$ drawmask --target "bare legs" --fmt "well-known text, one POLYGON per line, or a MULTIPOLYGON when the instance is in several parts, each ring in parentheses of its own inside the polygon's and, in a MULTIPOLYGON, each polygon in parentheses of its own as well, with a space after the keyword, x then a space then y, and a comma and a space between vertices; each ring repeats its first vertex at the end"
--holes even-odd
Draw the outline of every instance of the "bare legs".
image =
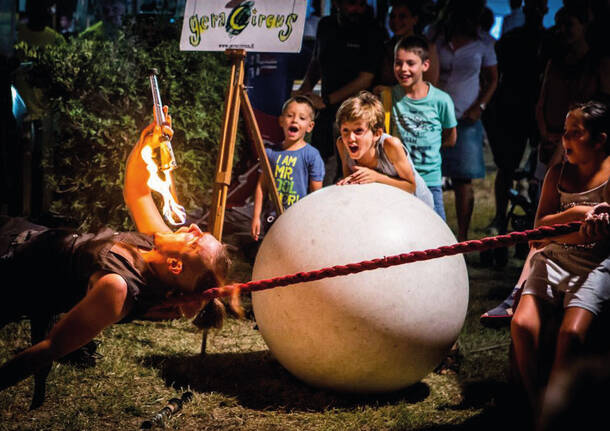
MULTIPOLYGON (((551 313, 556 313, 549 305, 532 295, 523 295, 511 323, 511 336, 513 341, 515 365, 531 406, 535 411, 540 407, 541 397, 546 386, 547 380, 540 370, 541 359, 549 347, 542 339, 542 335, 545 330, 544 322, 549 320, 551 313)), ((549 381, 568 366, 575 356, 581 353, 585 344, 586 338, 594 318, 593 314, 587 310, 576 307, 571 307, 566 309, 556 337, 556 344, 549 376, 549 381)))

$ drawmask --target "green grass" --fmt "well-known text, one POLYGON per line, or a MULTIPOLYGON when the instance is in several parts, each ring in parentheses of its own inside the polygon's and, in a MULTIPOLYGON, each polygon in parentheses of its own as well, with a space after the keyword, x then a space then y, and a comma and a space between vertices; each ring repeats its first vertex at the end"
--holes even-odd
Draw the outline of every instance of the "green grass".
MULTIPOLYGON (((198 430, 371 430, 496 429, 511 420, 504 409, 511 405, 506 401, 508 374, 508 329, 486 329, 479 324, 479 315, 505 298, 517 278, 523 261, 513 258, 511 248, 511 259, 505 269, 481 268, 476 254, 466 256, 470 280, 470 299, 467 317, 459 339, 461 358, 458 372, 446 374, 431 373, 420 383, 396 393, 373 396, 339 394, 310 387, 294 378, 274 360, 251 319, 239 320, 230 316, 223 329, 210 333, 207 357, 199 356, 201 336, 189 322, 137 322, 108 328, 100 337, 100 353, 104 356, 95 367, 83 370, 64 364, 54 364, 47 385, 47 399, 43 406, 34 411, 28 411, 32 388, 32 378, 0 393, 0 430, 134 430, 164 406, 167 400, 191 389, 195 398, 165 424, 167 429, 198 430)), ((471 238, 481 238, 493 212, 492 186, 493 172, 486 179, 475 182, 476 202, 471 238)), ((0 361, 3 362, 28 344, 28 323, 9 324, 0 331, 0 361)), ((235 279, 248 280, 250 263, 237 259, 233 275, 235 279)), ((445 195, 450 226, 455 230, 452 192, 445 195)), ((248 298, 244 298, 244 304, 248 309, 248 298)))

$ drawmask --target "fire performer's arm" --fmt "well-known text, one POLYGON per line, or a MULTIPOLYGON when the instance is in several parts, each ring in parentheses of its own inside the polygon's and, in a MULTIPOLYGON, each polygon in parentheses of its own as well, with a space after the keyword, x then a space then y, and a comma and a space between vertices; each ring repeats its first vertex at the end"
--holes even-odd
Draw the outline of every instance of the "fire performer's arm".
MULTIPOLYGON (((151 190, 147 184, 149 176, 145 163, 140 154, 143 147, 153 140, 161 139, 162 133, 172 137, 171 121, 169 116, 166 116, 168 123, 161 128, 152 124, 145 128, 142 132, 139 140, 131 152, 127 160, 123 195, 127 206, 139 232, 147 234, 152 234, 156 232, 170 232, 171 230, 166 224, 155 203, 151 194, 151 190)), ((163 108, 167 113, 167 107, 163 108)))
POLYGON ((15 384, 48 365, 53 361, 60 358, 86 344, 99 334, 102 330, 125 317, 130 309, 126 306, 127 288, 126 282, 116 274, 106 274, 99 277, 92 277, 95 281, 85 297, 67 313, 62 318, 53 328, 47 338, 23 351, 14 358, 0 367, 0 391, 15 384))

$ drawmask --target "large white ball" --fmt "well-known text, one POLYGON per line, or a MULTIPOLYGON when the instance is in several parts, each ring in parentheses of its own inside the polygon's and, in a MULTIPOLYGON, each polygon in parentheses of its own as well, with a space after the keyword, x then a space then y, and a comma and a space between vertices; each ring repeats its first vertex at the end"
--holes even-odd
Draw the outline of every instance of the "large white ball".
MULTIPOLYGON (((456 255, 262 291, 252 293, 253 308, 259 329, 271 352, 283 366, 295 376, 311 385, 349 392, 380 392, 397 390, 418 382, 440 363, 456 340, 464 322, 468 300, 468 276, 463 255, 456 255)), ((290 274, 452 244, 457 241, 449 228, 435 212, 414 196, 394 187, 377 184, 326 187, 305 197, 279 217, 263 240, 252 271, 254 280, 290 274)))

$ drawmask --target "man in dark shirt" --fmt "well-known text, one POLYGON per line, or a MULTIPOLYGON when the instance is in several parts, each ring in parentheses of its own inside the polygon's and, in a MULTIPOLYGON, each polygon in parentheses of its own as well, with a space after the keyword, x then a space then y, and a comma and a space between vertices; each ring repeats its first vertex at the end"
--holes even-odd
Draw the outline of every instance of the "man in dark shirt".
POLYGON ((345 99, 371 87, 376 70, 383 54, 383 44, 385 37, 385 32, 373 19, 368 12, 366 0, 337 0, 338 13, 322 18, 319 23, 313 55, 302 85, 297 93, 309 96, 319 112, 312 135, 311 144, 317 148, 325 160, 334 154, 335 140, 338 135, 333 128, 337 109, 345 99), (321 96, 314 94, 313 89, 321 79, 321 96))
POLYGON ((549 57, 552 45, 548 31, 542 25, 544 15, 548 12, 547 0, 526 0, 524 6, 525 24, 510 31, 503 35, 496 45, 496 50, 500 77, 498 87, 486 116, 486 127, 495 163, 498 169, 495 182, 496 216, 488 229, 490 236, 505 232, 509 190, 512 186, 514 173, 518 168, 528 140, 532 143, 537 134, 535 115, 535 109, 545 65, 549 57))

